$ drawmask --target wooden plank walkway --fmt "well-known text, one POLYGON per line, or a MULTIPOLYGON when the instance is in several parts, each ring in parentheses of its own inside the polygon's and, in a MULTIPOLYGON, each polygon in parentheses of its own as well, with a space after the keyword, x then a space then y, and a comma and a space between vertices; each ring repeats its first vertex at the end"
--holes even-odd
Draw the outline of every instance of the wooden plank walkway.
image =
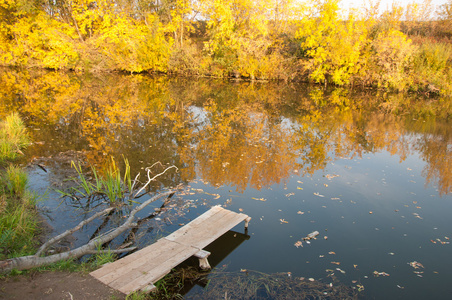
POLYGON ((244 220, 246 229, 251 218, 243 213, 236 213, 223 208, 219 206, 214 206, 208 211, 168 236, 160 239, 155 243, 116 261, 105 265, 89 274, 109 286, 126 294, 128 294, 137 290, 149 291, 155 288, 153 284, 170 272, 176 266, 191 256, 195 256, 200 258, 200 268, 210 268, 207 258, 210 253, 202 249, 214 241, 222 235, 244 220))

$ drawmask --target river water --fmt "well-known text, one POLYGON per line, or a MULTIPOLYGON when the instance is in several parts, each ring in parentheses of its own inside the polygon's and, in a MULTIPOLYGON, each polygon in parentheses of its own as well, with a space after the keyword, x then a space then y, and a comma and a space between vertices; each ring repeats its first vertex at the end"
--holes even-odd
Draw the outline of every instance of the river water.
MULTIPOLYGON (((143 246, 175 230, 213 205, 222 205, 233 211, 247 213, 252 219, 246 237, 218 258, 214 264, 229 271, 252 270, 271 274, 285 272, 294 278, 303 277, 328 282, 333 272, 339 283, 352 287, 363 286, 362 297, 368 299, 451 299, 452 266, 450 242, 452 238, 452 125, 445 117, 450 110, 450 100, 425 100, 398 94, 392 95, 370 90, 361 92, 297 84, 227 81, 122 75, 82 76, 76 74, 1 70, 2 91, 0 117, 17 110, 23 118, 34 142, 27 150, 21 162, 29 171, 31 188, 44 196, 39 205, 56 234, 74 226, 92 212, 106 206, 103 202, 76 201, 60 198, 54 189, 61 189, 73 170, 69 161, 78 159, 101 168, 113 157, 120 163, 127 157, 134 176, 149 166, 158 161, 165 165, 176 165, 179 171, 170 171, 151 186, 151 194, 170 187, 183 187, 167 210, 146 222, 137 235, 137 244, 143 246), (319 231, 317 239, 303 240, 310 232, 319 231)), ((73 246, 84 244, 102 223, 100 219, 75 235, 69 243, 73 246)), ((143 219, 160 206, 161 201, 140 214, 143 219)), ((243 231, 242 224, 234 229, 240 236, 243 231)), ((110 226, 120 222, 122 216, 117 216, 110 226)))

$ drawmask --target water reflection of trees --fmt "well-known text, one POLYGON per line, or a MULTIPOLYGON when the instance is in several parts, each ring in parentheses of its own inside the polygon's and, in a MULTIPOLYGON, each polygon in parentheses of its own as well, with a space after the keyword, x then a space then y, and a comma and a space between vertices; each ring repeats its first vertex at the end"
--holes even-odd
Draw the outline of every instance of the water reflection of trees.
POLYGON ((1 76, 2 90, 0 116, 12 110, 19 110, 32 130, 33 139, 38 142, 29 149, 35 156, 47 156, 72 149, 85 151, 88 161, 101 166, 111 154, 121 162, 121 154, 129 158, 132 169, 137 170, 156 161, 177 165, 181 170, 179 177, 168 180, 185 181, 199 176, 215 185, 231 185, 241 192, 248 187, 259 188, 283 182, 294 172, 313 173, 324 168, 328 162, 344 157, 360 157, 365 153, 385 150, 403 160, 416 150, 427 164, 423 172, 427 183, 437 184, 441 194, 451 193, 452 186, 451 128, 444 122, 428 120, 424 122, 386 113, 376 106, 376 95, 359 94, 351 96, 351 92, 341 89, 326 92, 318 87, 287 85, 272 83, 245 83, 208 80, 190 80, 178 78, 152 78, 144 76, 128 76, 112 75, 79 78, 76 74, 48 72, 35 73, 4 71, 1 76))

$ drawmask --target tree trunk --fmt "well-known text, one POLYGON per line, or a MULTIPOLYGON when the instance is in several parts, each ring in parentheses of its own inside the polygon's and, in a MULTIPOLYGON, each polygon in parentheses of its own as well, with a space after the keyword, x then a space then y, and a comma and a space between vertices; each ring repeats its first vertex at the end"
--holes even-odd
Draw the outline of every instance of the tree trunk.
MULTIPOLYGON (((169 197, 175 193, 175 191, 169 191, 154 196, 133 209, 127 219, 123 224, 112 231, 92 239, 85 245, 69 251, 57 254, 46 256, 40 256, 48 247, 72 233, 78 230, 88 223, 95 219, 112 211, 115 208, 108 208, 103 211, 96 214, 84 221, 83 221, 75 227, 51 239, 42 245, 35 255, 18 257, 0 261, 0 272, 8 272, 14 269, 20 270, 24 270, 51 264, 63 260, 72 259, 76 259, 88 254, 101 253, 106 251, 100 250, 100 246, 112 240, 129 229, 137 226, 137 224, 133 222, 135 214, 151 203, 162 197, 169 197)), ((118 253, 131 251, 136 248, 124 248, 126 249, 112 250, 112 252, 118 253)))

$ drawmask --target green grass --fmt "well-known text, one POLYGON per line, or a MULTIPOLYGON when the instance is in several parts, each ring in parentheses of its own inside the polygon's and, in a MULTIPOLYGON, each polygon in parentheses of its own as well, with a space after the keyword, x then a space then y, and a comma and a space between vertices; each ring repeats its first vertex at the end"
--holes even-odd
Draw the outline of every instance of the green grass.
POLYGON ((130 166, 127 159, 124 159, 125 167, 124 175, 122 175, 118 166, 112 157, 112 160, 103 172, 99 172, 94 166, 91 166, 92 179, 90 181, 83 171, 81 165, 74 162, 70 163, 76 171, 79 177, 71 179, 76 183, 76 187, 71 187, 68 192, 57 190, 61 195, 76 198, 82 197, 91 198, 106 198, 112 204, 125 201, 130 195, 132 191, 132 181, 130 173, 130 166))
POLYGON ((28 180, 27 174, 20 168, 11 164, 6 166, 7 162, 14 159, 20 154, 22 149, 28 145, 30 141, 24 125, 17 112, 6 117, 0 124, 0 259, 31 254, 35 251, 35 246, 37 242, 35 237, 38 232, 38 216, 35 205, 38 197, 27 190, 28 180))
POLYGON ((35 237, 38 232, 38 215, 35 207, 37 196, 20 187, 20 193, 12 192, 8 189, 8 186, 14 186, 6 174, 2 174, 1 183, 3 187, 0 191, 1 204, 0 213, 0 259, 32 254, 35 250, 35 245, 38 243, 35 237))
POLYGON ((14 160, 17 156, 21 154, 21 149, 23 149, 29 144, 30 140, 25 128, 23 122, 17 113, 12 113, 5 118, 0 124, 0 164, 4 164, 7 160, 14 160))

